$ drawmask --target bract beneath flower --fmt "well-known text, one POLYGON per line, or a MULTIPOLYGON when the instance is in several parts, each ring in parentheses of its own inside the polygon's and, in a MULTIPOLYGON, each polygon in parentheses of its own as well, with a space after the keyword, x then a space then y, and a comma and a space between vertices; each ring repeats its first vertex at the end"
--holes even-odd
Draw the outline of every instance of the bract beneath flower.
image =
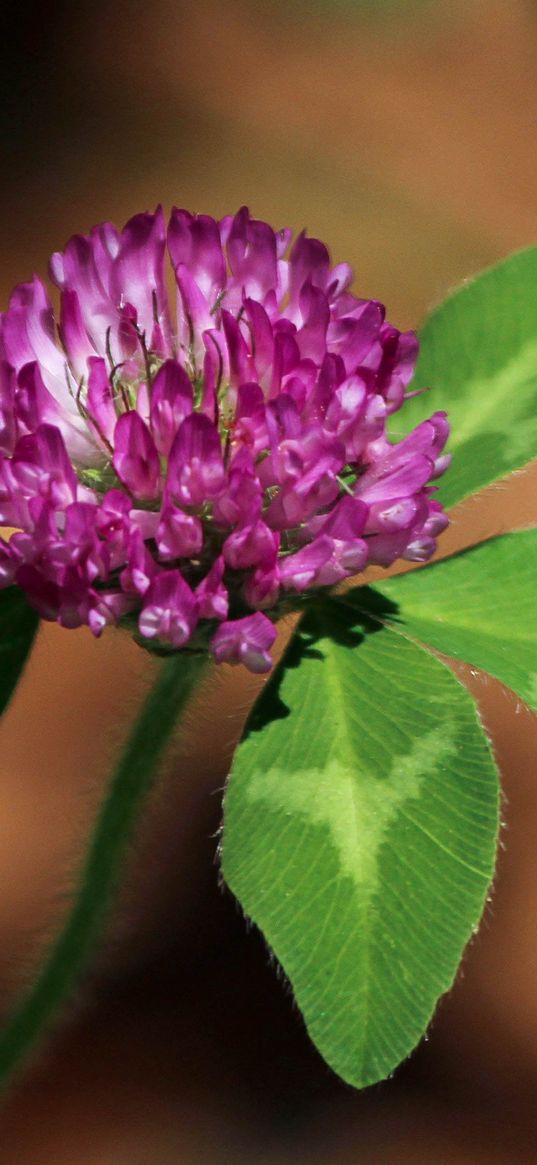
POLYGON ((0 543, 0 586, 19 584, 42 616, 72 628, 87 623, 95 634, 127 617, 144 642, 192 649, 208 643, 217 661, 242 662, 253 671, 269 670, 275 618, 286 595, 335 584, 371 564, 390 565, 397 557, 427 561, 447 521, 431 484, 449 465, 444 449, 449 430, 445 413, 436 413, 396 445, 386 435, 387 416, 403 406, 417 357, 417 337, 387 324, 383 306, 350 293, 352 273, 345 263, 333 268, 326 246, 302 233, 292 244, 290 232, 253 219, 246 208, 222 220, 174 209, 167 225, 160 209, 133 217, 120 232, 109 223, 94 228, 88 236, 75 236, 50 261, 50 276, 60 295, 57 321, 44 283, 37 278, 16 288, 0 321, 0 522, 18 532, 0 543), (166 263, 174 275, 174 296, 167 292, 166 263))

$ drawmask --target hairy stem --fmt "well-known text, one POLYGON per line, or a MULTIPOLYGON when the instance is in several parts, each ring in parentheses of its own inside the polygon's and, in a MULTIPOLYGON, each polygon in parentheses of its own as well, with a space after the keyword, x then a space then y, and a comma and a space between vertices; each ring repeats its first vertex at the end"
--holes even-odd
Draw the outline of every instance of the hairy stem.
POLYGON ((197 683, 205 664, 205 658, 177 653, 162 664, 158 677, 143 706, 125 747, 98 818, 71 912, 36 981, 0 1034, 0 1086, 5 1085, 14 1071, 46 1030, 82 975, 106 924, 109 906, 118 882, 125 854, 156 774, 164 750, 179 716, 197 683))

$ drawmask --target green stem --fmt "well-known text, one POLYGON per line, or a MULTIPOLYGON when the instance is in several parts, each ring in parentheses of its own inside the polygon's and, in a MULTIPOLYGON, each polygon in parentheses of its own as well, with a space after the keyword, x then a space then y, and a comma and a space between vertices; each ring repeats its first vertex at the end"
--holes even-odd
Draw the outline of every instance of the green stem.
POLYGON ((123 859, 155 775, 164 750, 179 716, 195 686, 206 661, 203 656, 189 656, 179 653, 166 660, 129 737, 98 818, 87 857, 82 870, 79 888, 71 913, 34 985, 0 1034, 0 1087, 6 1083, 13 1072, 50 1024, 85 970, 105 925, 109 908, 121 871, 123 859))

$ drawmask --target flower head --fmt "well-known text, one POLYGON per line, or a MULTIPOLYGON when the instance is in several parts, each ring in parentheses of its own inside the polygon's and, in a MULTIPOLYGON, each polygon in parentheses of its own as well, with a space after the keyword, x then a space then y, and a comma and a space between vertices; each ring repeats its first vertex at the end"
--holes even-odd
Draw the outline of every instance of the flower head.
POLYGON ((388 325, 382 305, 350 294, 351 272, 346 263, 332 268, 325 245, 302 234, 292 244, 289 230, 276 231, 243 209, 221 221, 175 209, 166 228, 162 211, 137 215, 120 232, 107 223, 73 239, 50 260, 50 276, 60 294, 57 322, 45 286, 38 278, 16 288, 0 321, 0 523, 16 528, 9 541, 0 541, 0 586, 18 583, 42 616, 72 628, 87 623, 96 635, 109 623, 135 619, 141 640, 182 648, 208 637, 216 660, 241 661, 256 672, 269 669, 274 627, 265 611, 276 614, 284 594, 332 585, 374 563, 387 566, 399 557, 425 562, 447 522, 430 483, 446 469, 447 419, 438 412, 395 445, 386 438, 387 417, 403 405, 417 355, 417 337, 388 325), (174 296, 167 293, 166 251, 174 277, 174 296))

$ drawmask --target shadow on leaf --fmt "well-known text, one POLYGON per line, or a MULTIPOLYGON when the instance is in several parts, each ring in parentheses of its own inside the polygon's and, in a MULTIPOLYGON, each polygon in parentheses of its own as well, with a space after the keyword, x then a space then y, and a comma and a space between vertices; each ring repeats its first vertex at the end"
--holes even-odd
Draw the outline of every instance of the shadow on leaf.
POLYGON ((280 693, 287 671, 301 666, 303 660, 312 659, 324 662, 323 642, 328 639, 350 650, 358 650, 368 636, 382 630, 384 620, 397 621, 399 606, 370 587, 358 587, 340 597, 329 594, 316 597, 307 608, 301 621, 287 649, 255 704, 246 726, 243 740, 253 733, 261 731, 271 722, 289 717, 292 712, 280 693))

